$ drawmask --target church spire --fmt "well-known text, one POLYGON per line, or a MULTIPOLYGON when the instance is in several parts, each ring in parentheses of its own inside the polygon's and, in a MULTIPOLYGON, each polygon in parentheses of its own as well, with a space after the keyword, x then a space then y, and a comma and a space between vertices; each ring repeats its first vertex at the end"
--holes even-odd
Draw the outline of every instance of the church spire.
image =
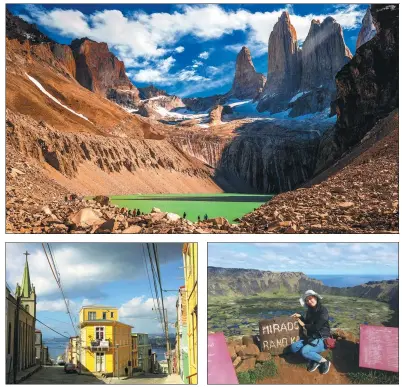
POLYGON ((28 255, 31 255, 26 251, 24 254, 26 257, 24 272, 21 285, 20 290, 18 295, 22 297, 30 297, 30 296, 32 292, 32 286, 30 280, 29 268, 28 263, 28 255))

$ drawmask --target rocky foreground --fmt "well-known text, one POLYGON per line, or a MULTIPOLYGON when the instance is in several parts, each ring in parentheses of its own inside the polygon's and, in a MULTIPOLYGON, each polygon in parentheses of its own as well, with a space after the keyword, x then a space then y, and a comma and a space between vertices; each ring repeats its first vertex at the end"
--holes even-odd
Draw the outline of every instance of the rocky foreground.
POLYGON ((95 201, 77 197, 70 200, 71 193, 54 181, 49 180, 39 167, 21 158, 8 147, 7 152, 7 222, 7 232, 18 233, 382 233, 398 233, 398 148, 399 144, 398 127, 398 112, 394 111, 387 119, 381 121, 367 135, 360 145, 338 162, 339 172, 335 168, 327 172, 330 176, 321 176, 324 181, 307 188, 302 188, 279 195, 255 211, 246 215, 236 224, 231 224, 224 218, 217 218, 197 223, 182 219, 178 214, 166 213, 154 208, 153 213, 137 216, 125 208, 119 208, 110 204, 108 197, 98 196, 95 201), (342 162, 348 164, 343 169, 342 162))

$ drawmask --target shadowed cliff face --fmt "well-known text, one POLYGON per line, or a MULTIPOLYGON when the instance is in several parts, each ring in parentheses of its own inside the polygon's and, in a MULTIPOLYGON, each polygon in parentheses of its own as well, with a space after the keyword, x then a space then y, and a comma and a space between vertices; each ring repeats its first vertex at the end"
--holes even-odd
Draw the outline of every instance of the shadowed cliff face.
POLYGON ((398 308, 399 293, 398 295, 399 284, 399 280, 381 281, 372 281, 358 286, 341 288, 337 287, 331 287, 324 285, 321 281, 311 278, 300 272, 275 272, 246 269, 230 269, 214 267, 208 267, 208 294, 211 296, 221 296, 232 295, 247 296, 261 293, 283 291, 283 289, 290 293, 302 293, 309 289, 313 289, 320 294, 334 295, 366 298, 389 303, 394 308, 398 308))
POLYGON ((377 33, 372 39, 358 48, 355 55, 349 63, 343 67, 336 76, 337 96, 334 104, 337 116, 337 123, 333 130, 324 137, 320 145, 319 157, 317 163, 317 172, 329 167, 346 151, 360 142, 369 130, 374 127, 377 121, 385 117, 397 107, 399 102, 399 28, 398 5, 378 5, 371 6, 371 12, 377 33))
POLYGON ((107 95, 109 89, 122 90, 131 90, 133 100, 139 100, 139 91, 129 80, 125 72, 125 67, 123 62, 117 59, 114 54, 110 52, 106 43, 98 43, 86 38, 73 40, 71 46, 76 63, 76 78, 81 85, 90 90, 103 96, 107 95))

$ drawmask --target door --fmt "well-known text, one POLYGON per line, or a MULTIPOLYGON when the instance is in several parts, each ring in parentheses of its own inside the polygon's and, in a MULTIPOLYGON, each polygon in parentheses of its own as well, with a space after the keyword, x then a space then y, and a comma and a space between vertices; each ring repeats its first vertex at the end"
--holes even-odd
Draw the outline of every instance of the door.
POLYGON ((105 370, 105 356, 104 352, 96 352, 96 372, 104 372, 105 370))

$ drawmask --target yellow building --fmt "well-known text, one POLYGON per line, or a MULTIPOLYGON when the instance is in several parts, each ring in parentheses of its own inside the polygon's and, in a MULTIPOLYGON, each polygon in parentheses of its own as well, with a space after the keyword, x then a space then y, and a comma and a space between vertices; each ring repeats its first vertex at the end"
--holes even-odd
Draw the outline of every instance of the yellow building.
POLYGON ((188 339, 189 376, 188 377, 188 384, 197 384, 197 366, 198 342, 197 331, 198 301, 198 256, 197 243, 185 243, 182 250, 183 254, 186 302, 187 333, 188 339))
POLYGON ((88 371, 92 373, 113 374, 113 376, 124 376, 126 367, 129 370, 132 358, 132 351, 131 326, 118 321, 118 309, 114 307, 93 305, 83 307, 80 311, 79 319, 80 321, 80 339, 77 345, 81 348, 79 360, 83 371, 88 371))

